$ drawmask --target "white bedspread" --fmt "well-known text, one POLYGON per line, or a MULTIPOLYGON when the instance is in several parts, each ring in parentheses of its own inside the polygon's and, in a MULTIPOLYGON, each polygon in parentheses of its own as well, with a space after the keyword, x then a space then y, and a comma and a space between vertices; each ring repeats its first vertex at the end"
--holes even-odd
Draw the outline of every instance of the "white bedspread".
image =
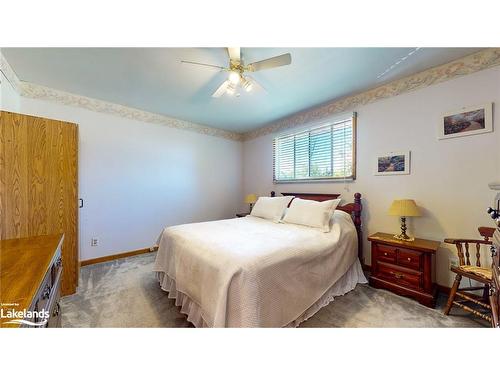
POLYGON ((175 282, 176 289, 186 295, 199 306, 203 321, 208 327, 283 327, 295 320, 317 301, 336 281, 340 279, 357 259, 357 238, 355 228, 349 215, 341 211, 335 211, 331 232, 323 234, 320 230, 292 224, 277 224, 268 220, 252 217, 197 223, 168 227, 162 233, 158 241, 159 248, 153 271, 159 272, 162 289, 168 290, 168 283, 175 282))

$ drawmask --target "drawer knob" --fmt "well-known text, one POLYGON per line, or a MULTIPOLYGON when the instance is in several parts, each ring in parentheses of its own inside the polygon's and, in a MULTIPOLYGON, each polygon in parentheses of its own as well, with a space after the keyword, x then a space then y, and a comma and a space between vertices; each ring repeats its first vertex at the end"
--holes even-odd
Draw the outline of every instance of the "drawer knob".
POLYGON ((386 252, 385 251, 384 256, 387 256, 389 254, 386 252))
POLYGON ((411 258, 409 257, 407 258, 409 262, 411 262, 411 258))
POLYGON ((58 316, 60 313, 60 305, 58 301, 56 304, 56 308, 54 309, 53 316, 54 317, 58 316))
POLYGON ((404 278, 404 275, 399 273, 393 272, 392 273, 397 279, 401 279, 404 278))
POLYGON ((50 285, 48 284, 47 283, 44 289, 43 296, 42 294, 43 299, 48 299, 50 295, 51 289, 50 285))

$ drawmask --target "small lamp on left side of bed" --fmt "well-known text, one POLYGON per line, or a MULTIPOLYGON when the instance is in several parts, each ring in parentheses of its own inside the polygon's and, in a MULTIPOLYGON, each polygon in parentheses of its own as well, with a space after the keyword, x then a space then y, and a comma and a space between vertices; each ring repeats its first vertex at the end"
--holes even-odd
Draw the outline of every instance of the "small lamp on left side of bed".
POLYGON ((257 196, 254 194, 249 194, 245 196, 245 203, 249 204, 249 212, 253 211, 252 210, 253 205, 257 200, 257 196))

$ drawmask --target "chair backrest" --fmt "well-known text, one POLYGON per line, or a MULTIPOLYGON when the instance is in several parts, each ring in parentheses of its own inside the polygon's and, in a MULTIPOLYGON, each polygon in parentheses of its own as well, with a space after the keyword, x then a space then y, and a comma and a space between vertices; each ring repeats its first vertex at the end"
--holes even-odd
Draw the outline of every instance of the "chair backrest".
POLYGON ((471 265, 470 258, 470 254, 469 249, 470 245, 474 245, 476 249, 476 266, 481 267, 481 261, 480 257, 481 253, 481 245, 490 245, 493 243, 489 240, 493 235, 495 228, 483 227, 479 227, 478 230, 481 236, 483 236, 483 240, 458 240, 455 242, 459 259, 460 266, 467 265, 471 265))

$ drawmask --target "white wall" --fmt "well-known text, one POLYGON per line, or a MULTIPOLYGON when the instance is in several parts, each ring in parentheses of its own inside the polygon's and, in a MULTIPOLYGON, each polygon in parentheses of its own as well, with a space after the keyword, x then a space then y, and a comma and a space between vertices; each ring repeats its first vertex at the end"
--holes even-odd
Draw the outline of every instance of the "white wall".
POLYGON ((18 109, 5 105, 3 93, 0 108, 27 114, 74 122, 79 125, 79 196, 85 200, 85 206, 80 211, 80 259, 84 260, 151 246, 165 226, 190 222, 230 218, 237 212, 242 193, 242 143, 186 131, 173 129, 166 126, 140 122, 45 101, 20 97, 18 109), (91 237, 99 238, 99 247, 90 247, 91 237))
MULTIPOLYGON (((267 196, 272 189, 278 192, 342 192, 346 200, 352 201, 352 196, 356 191, 363 194, 363 225, 364 237, 376 231, 397 232, 399 228, 398 218, 386 215, 390 202, 396 198, 413 198, 423 210, 424 217, 409 219, 409 231, 417 236, 441 241, 447 237, 478 237, 477 226, 492 226, 492 222, 484 211, 492 202, 495 195, 487 186, 493 180, 500 181, 500 128, 491 133, 444 140, 437 140, 436 125, 443 113, 466 106, 490 102, 500 103, 500 66, 467 76, 357 108, 358 116, 357 145, 357 180, 348 184, 349 192, 343 191, 344 183, 272 184, 272 140, 275 135, 270 135, 244 142, 243 157, 243 193, 255 193, 267 196), (373 176, 374 159, 379 152, 392 151, 411 150, 411 174, 399 176, 373 176)), ((451 285, 453 279, 449 269, 449 257, 455 254, 454 250, 443 245, 437 255, 437 282, 442 285, 451 285)), ((369 244, 365 239, 364 250, 366 261, 370 263, 369 244)), ((499 113, 497 105, 494 109, 494 126, 499 113)))

